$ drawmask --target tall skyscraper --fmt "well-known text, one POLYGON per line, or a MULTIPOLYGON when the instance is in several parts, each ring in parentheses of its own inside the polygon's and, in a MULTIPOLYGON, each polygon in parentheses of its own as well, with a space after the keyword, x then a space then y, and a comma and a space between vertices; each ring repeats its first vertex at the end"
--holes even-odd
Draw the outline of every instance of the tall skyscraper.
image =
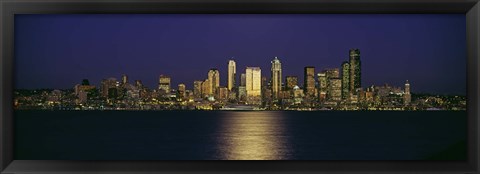
POLYGON ((160 74, 159 81, 159 85, 158 89, 163 92, 163 93, 168 94, 170 93, 171 85, 171 81, 170 77, 162 74, 161 76, 160 74))
POLYGON ((350 64, 346 61, 345 60, 342 64, 342 99, 347 99, 349 96, 350 92, 350 88, 349 86, 350 82, 349 77, 350 79, 350 64))
POLYGON ((322 72, 317 74, 318 82, 318 93, 319 101, 325 101, 326 99, 328 85, 328 81, 327 76, 325 72, 322 72))
POLYGON ((281 92, 282 82, 282 71, 281 64, 280 60, 276 57, 271 62, 271 71, 272 93, 273 99, 278 99, 279 95, 280 90, 281 92))
POLYGON ((228 79, 227 86, 228 90, 232 90, 232 88, 234 88, 236 84, 236 64, 234 60, 229 60, 228 67, 228 77, 227 81, 228 79))
POLYGON ((210 79, 205 79, 205 82, 204 80, 201 86, 202 86, 202 95, 201 93, 202 98, 208 97, 210 94, 211 96, 210 92, 211 92, 210 88, 211 84, 209 80, 210 79))
POLYGON ((202 85, 203 81, 196 80, 195 82, 194 80, 194 86, 193 93, 195 98, 202 98, 202 85))
POLYGON ((286 76, 286 84, 285 89, 288 91, 293 90, 294 87, 298 85, 298 77, 296 76, 286 76))
POLYGON ((260 97, 261 95, 261 71, 260 67, 247 67, 246 70, 246 89, 247 97, 260 97))
POLYGON ((240 83, 241 81, 240 86, 246 86, 246 75, 247 74, 243 73, 241 75, 240 83))
POLYGON ((410 87, 409 81, 407 80, 405 84, 404 99, 404 104, 406 105, 410 104, 411 100, 410 87))
POLYGON ((209 70, 208 75, 208 79, 210 83, 209 88, 209 95, 213 95, 217 93, 216 92, 217 89, 220 85, 220 74, 218 70, 213 68, 209 70))
POLYGON ((355 92, 357 88, 361 88, 361 67, 360 54, 360 50, 358 49, 350 49, 349 55, 350 55, 349 63, 350 65, 350 76, 349 78, 350 82, 349 86, 350 90, 350 93, 355 94, 355 92))
POLYGON ((306 96, 315 96, 315 68, 310 66, 304 68, 304 92, 306 96))

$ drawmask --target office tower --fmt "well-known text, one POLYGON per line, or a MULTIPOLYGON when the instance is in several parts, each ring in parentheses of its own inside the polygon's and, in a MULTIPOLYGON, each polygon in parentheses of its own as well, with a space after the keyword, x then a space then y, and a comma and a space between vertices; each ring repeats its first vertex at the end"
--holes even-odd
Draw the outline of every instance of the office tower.
POLYGON ((236 77, 236 64, 234 60, 229 60, 228 67, 228 77, 227 81, 228 79, 227 86, 228 90, 232 90, 232 88, 234 88, 236 84, 235 85, 236 77))
POLYGON ((239 82, 241 82, 240 86, 246 86, 246 75, 247 74, 243 73, 241 75, 241 81, 239 82))
POLYGON ((286 76, 286 84, 285 89, 288 91, 294 90, 292 89, 296 86, 298 86, 298 77, 296 76, 286 76))
POLYGON ((342 96, 342 91, 341 87, 342 83, 340 78, 330 78, 329 81, 328 87, 327 98, 331 101, 340 101, 342 96))
POLYGON ((163 93, 164 94, 168 94, 170 93, 171 85, 171 81, 170 77, 169 77, 165 75, 160 75, 159 80, 159 88, 158 86, 159 91, 163 93))
POLYGON ((210 90, 211 92, 210 88, 211 84, 209 80, 210 79, 205 79, 205 81, 203 81, 202 86, 202 95, 201 93, 202 98, 208 97, 210 94, 210 90))
POLYGON ((122 84, 127 84, 128 82, 128 76, 125 74, 123 74, 122 77, 122 84))
POLYGON ((210 83, 209 88, 209 95, 213 95, 217 93, 216 92, 217 89, 220 85, 220 77, 219 70, 214 68, 213 68, 209 70, 208 75, 208 79, 210 83))
POLYGON ((282 83, 282 71, 281 64, 280 60, 276 57, 271 62, 271 83, 272 95, 273 99, 278 99, 279 93, 281 91, 282 83))
POLYGON ((202 85, 203 81, 200 81, 196 80, 195 82, 194 80, 194 85, 193 94, 195 98, 202 98, 202 85))
POLYGON ((185 96, 186 87, 185 84, 181 84, 183 83, 179 84, 178 85, 178 89, 177 94, 178 92, 178 98, 184 98, 185 96))
POLYGON ((315 68, 310 66, 304 68, 304 92, 306 96, 314 96, 315 90, 315 81, 314 74, 315 68))
POLYGON ((410 87, 410 83, 409 85, 408 79, 405 84, 405 89, 404 94, 405 92, 404 97, 404 104, 406 105, 410 104, 411 100, 410 87))
POLYGON ((319 94, 318 93, 319 101, 325 101, 326 99, 327 90, 328 84, 328 80, 325 72, 322 72, 317 74, 318 82, 318 90, 317 90, 319 94))
POLYGON ((252 97, 261 96, 261 71, 260 67, 247 67, 246 70, 246 91, 247 97, 252 97))
POLYGON ((345 99, 349 98, 350 90, 349 83, 350 85, 350 79, 349 81, 350 75, 350 64, 346 61, 345 60, 342 64, 342 99, 345 99))
POLYGON ((358 88, 361 88, 361 67, 360 54, 360 50, 358 49, 350 49, 350 57, 349 61, 350 67, 350 76, 349 78, 350 82, 349 86, 350 90, 350 93, 355 94, 355 90, 358 88))

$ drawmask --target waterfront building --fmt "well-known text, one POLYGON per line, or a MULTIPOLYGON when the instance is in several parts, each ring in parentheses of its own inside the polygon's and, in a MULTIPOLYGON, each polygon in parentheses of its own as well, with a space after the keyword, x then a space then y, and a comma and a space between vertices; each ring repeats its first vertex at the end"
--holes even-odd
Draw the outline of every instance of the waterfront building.
POLYGON ((227 87, 229 91, 230 89, 230 91, 235 87, 236 83, 236 62, 233 60, 229 60, 228 67, 228 75, 227 84, 228 82, 227 87))
POLYGON ((275 100, 279 98, 279 92, 281 91, 282 83, 282 71, 281 64, 280 60, 276 57, 271 62, 271 84, 272 96, 275 100))
POLYGON ((117 86, 117 82, 116 78, 111 77, 113 78, 104 79, 102 80, 101 85, 101 92, 102 96, 107 98, 109 95, 109 91, 113 91, 114 90, 109 90, 115 88, 116 90, 117 86))

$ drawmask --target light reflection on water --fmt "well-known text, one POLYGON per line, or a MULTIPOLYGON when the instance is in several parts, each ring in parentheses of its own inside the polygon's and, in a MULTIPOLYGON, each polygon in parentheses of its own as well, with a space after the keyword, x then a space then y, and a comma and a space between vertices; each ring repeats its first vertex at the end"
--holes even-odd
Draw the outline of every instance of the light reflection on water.
POLYGON ((220 159, 233 160, 271 160, 288 159, 290 154, 291 154, 289 144, 287 140, 284 119, 281 112, 230 112, 222 117, 221 128, 218 133, 220 134, 217 139, 217 144, 218 156, 220 159))

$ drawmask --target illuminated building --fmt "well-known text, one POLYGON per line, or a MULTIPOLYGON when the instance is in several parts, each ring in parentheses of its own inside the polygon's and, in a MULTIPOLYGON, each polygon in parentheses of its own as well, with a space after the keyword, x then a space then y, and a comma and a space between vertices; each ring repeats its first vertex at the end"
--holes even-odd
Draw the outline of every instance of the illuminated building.
POLYGON ((350 79, 350 64, 346 61, 342 63, 342 99, 346 99, 349 98, 350 94, 350 88, 349 86, 350 82, 349 77, 350 79))
POLYGON ((216 91, 217 89, 220 85, 220 74, 218 70, 213 68, 211 69, 210 69, 208 73, 209 87, 208 95, 212 95, 216 94, 216 91))
POLYGON ((143 84, 141 80, 135 80, 135 87, 139 89, 143 89, 144 85, 143 87, 143 84))
POLYGON ((168 94, 170 93, 171 85, 171 80, 169 76, 164 75, 160 75, 159 80, 159 86, 158 88, 160 92, 164 94, 168 94))
POLYGON ((194 80, 194 85, 193 94, 195 98, 202 98, 202 85, 203 81, 200 81, 196 80, 195 82, 194 80))
POLYGON ((109 92, 114 90, 109 90, 115 88, 115 89, 117 88, 116 83, 117 85, 117 81, 116 78, 109 78, 107 79, 103 79, 101 83, 101 92, 103 97, 107 97, 109 96, 109 92))
POLYGON ((247 67, 246 70, 246 91, 247 97, 252 97, 261 96, 261 71, 260 67, 247 67))
POLYGON ((229 92, 229 91, 227 87, 219 87, 217 91, 217 98, 220 100, 227 100, 229 95, 228 96, 229 92))
POLYGON ((350 90, 350 93, 354 94, 355 93, 355 89, 360 88, 361 88, 361 67, 360 54, 360 50, 358 49, 350 49, 349 55, 350 55, 349 63, 350 65, 350 76, 349 78, 350 82, 349 86, 350 90))
POLYGON ((304 68, 304 92, 306 96, 315 96, 315 77, 314 79, 315 73, 315 68, 310 66, 304 68))
POLYGON ((272 95, 273 99, 278 99, 279 93, 280 90, 281 92, 282 82, 282 71, 281 64, 280 60, 276 57, 271 62, 271 83, 272 95))
POLYGON ((210 93, 211 89, 210 91, 210 84, 211 86, 209 79, 205 79, 207 80, 203 81, 202 86, 202 98, 208 97, 210 93))
POLYGON ((178 92, 178 98, 185 98, 185 94, 186 88, 185 84, 178 84, 178 89, 177 94, 178 92))
POLYGON ((228 67, 228 83, 227 81, 228 85, 227 86, 228 90, 232 90, 232 88, 234 88, 236 84, 235 85, 236 75, 236 64, 234 60, 229 60, 228 67))
POLYGON ((340 101, 342 96, 341 97, 342 91, 341 87, 342 83, 340 78, 330 78, 329 81, 327 95, 328 100, 333 101, 340 101))
POLYGON ((318 93, 319 101, 323 102, 324 101, 326 100, 327 89, 328 85, 328 80, 325 72, 322 72, 317 74, 318 82, 318 93))
POLYGON ((332 68, 330 69, 325 69, 324 71, 326 75, 327 79, 338 78, 340 78, 340 73, 338 68, 332 68))
POLYGON ((298 86, 298 77, 296 76, 286 76, 286 85, 285 89, 288 91, 294 90, 292 89, 296 86, 298 86))
POLYGON ((411 100, 410 87, 410 83, 409 85, 408 79, 405 84, 404 99, 404 104, 406 105, 410 104, 411 100))

